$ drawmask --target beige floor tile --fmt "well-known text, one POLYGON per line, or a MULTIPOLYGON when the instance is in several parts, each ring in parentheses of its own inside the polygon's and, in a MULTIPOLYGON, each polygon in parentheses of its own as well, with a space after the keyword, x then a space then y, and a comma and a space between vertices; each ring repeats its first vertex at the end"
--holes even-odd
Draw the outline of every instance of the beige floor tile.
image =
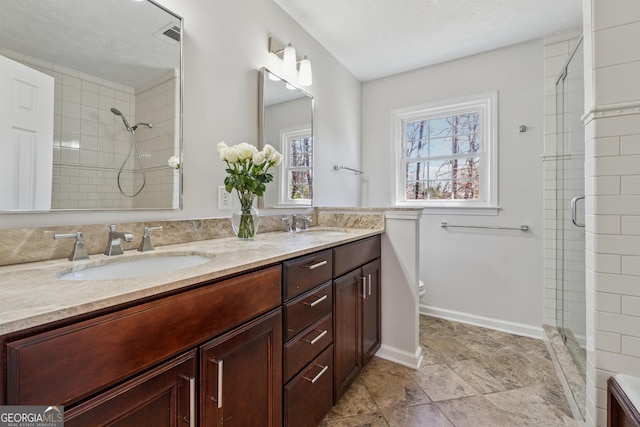
POLYGON ((424 366, 410 374, 413 378, 429 397, 433 402, 471 396, 479 394, 477 390, 457 374, 448 366, 444 364, 432 365, 424 366))
POLYGON ((523 427, 526 418, 517 414, 513 414, 502 410, 492 405, 483 395, 459 399, 440 402, 435 404, 441 411, 451 422, 456 427, 523 427))
POLYGON ((425 404, 423 405, 395 408, 390 408, 383 413, 390 427, 455 427, 449 421, 434 404, 425 404))
POLYGON ((380 411, 379 410, 375 402, 360 378, 357 378, 351 386, 329 413, 326 417, 326 419, 332 419, 357 416, 365 414, 372 414, 380 411))
POLYGON ((432 402, 429 398, 413 379, 406 373, 397 374, 386 372, 369 372, 362 376, 362 381, 378 406, 382 411, 386 408, 404 406, 413 406, 432 402))
POLYGON ((388 427, 388 424, 381 413, 377 413, 373 414, 367 414, 358 416, 335 419, 326 419, 318 426, 323 427, 388 427))

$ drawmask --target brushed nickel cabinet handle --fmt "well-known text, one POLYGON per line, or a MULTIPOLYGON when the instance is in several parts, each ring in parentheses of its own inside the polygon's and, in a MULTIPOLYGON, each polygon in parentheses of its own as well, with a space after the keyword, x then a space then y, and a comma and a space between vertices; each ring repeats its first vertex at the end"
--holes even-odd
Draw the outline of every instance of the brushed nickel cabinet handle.
POLYGON ((310 341, 305 339, 303 339, 301 340, 310 344, 310 345, 314 345, 314 344, 328 333, 328 330, 321 331, 315 330, 313 331, 320 332, 320 333, 317 337, 310 341))
POLYGON ((367 278, 363 276, 364 277, 359 277, 360 280, 362 280, 362 296, 360 296, 364 299, 366 299, 366 280, 367 278))
POLYGON ((312 383, 313 384, 318 381, 318 380, 328 369, 328 365, 326 366, 324 366, 317 364, 314 365, 323 369, 312 379, 310 379, 305 376, 303 376, 304 379, 312 383))
POLYGON ((324 261, 318 262, 313 264, 305 265, 305 268, 312 270, 325 265, 327 264, 327 261, 325 259, 324 261))
POLYGON ((192 377, 193 378, 189 378, 189 427, 196 427, 196 379, 192 377))
POLYGON ((371 274, 369 274, 368 277, 368 295, 371 296, 371 274))
POLYGON ((316 306, 316 305, 325 300, 329 297, 328 296, 327 293, 312 303, 305 302, 302 304, 312 307, 316 306))
POLYGON ((217 402, 217 407, 222 409, 222 403, 223 381, 223 360, 212 359, 212 363, 216 364, 218 369, 217 382, 217 398, 211 397, 211 399, 217 402))

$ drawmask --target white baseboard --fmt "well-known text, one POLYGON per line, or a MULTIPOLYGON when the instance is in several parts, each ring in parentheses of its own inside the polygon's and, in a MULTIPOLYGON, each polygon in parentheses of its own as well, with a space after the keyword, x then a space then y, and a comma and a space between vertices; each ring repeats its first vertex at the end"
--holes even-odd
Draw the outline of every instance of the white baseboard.
POLYGON ((418 369, 423 361, 422 349, 419 345, 413 354, 409 352, 393 347, 382 344, 379 350, 377 351, 376 356, 414 369, 418 369))
POLYGON ((533 327, 529 325, 480 316, 444 309, 429 306, 420 304, 420 314, 474 325, 522 336, 540 339, 544 338, 542 326, 538 327, 533 327))

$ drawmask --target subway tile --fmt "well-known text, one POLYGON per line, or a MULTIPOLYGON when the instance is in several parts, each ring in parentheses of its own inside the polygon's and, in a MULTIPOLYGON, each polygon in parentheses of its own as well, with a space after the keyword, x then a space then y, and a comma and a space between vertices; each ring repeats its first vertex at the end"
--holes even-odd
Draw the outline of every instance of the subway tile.
MULTIPOLYGON (((640 194, 640 174, 635 176, 625 176, 621 177, 621 193, 625 195, 636 195, 640 194)), ((640 173, 640 167, 638 172, 640 173)))
POLYGON ((597 215, 611 215, 615 214, 622 215, 633 215, 640 212, 640 196, 636 195, 609 195, 611 196, 603 195, 601 196, 596 196, 594 202, 594 209, 593 213, 597 215))
POLYGON ((640 296, 640 277, 636 276, 618 275, 603 273, 598 273, 596 272, 587 276, 587 281, 593 280, 593 288, 600 292, 604 292, 615 293, 633 296, 640 296))
POLYGON ((640 256, 640 236, 614 235, 597 235, 595 238, 595 247, 597 252, 601 254, 614 254, 627 255, 640 256))
POLYGON ((601 254, 594 254, 593 267, 594 271, 603 273, 620 274, 621 272, 621 255, 601 254))
POLYGON ((598 31, 593 34, 594 49, 596 53, 593 59, 595 68, 607 67, 640 60, 640 43, 635 42, 640 39, 640 21, 636 21, 625 25, 616 26, 598 31))
POLYGON ((622 233, 626 235, 640 235, 640 216, 624 216, 620 217, 622 233))
POLYGON ((606 332, 619 333, 623 335, 627 335, 636 336, 640 330, 640 317, 597 311, 595 315, 595 329, 606 332))
POLYGON ((592 155, 595 157, 612 156, 616 156, 620 155, 620 138, 617 136, 614 137, 596 138, 592 140, 593 142, 592 146, 593 148, 592 155))
POLYGON ((600 331, 595 331, 594 344, 596 349, 605 351, 618 353, 621 352, 621 337, 619 334, 600 331))
POLYGON ((604 311, 612 313, 621 313, 621 295, 617 294, 601 292, 595 292, 595 309, 599 311, 604 311))
MULTIPOLYGON (((600 137, 627 135, 637 135, 640 128, 640 113, 631 115, 604 117, 598 117, 590 122, 585 128, 585 138, 589 139, 588 135, 592 132, 600 137)), ((631 80, 634 81, 635 77, 631 80)))
POLYGON ((594 100, 597 105, 603 105, 620 103, 636 101, 640 99, 640 85, 631 85, 626 82, 634 81, 640 73, 640 61, 637 61, 598 69, 594 70, 594 100))
POLYGON ((636 0, 594 0, 592 4, 593 6, 592 12, 593 26, 593 30, 596 31, 640 20, 640 3, 636 0))
POLYGON ((624 156, 629 155, 640 155, 640 135, 628 135, 620 137, 620 154, 624 156))
POLYGON ((640 257, 636 256, 622 256, 622 274, 640 276, 640 257))
POLYGON ((637 175, 639 171, 640 159, 640 155, 625 155, 627 156, 599 157, 594 160, 594 176, 606 176, 637 175))
POLYGON ((585 187, 589 186, 592 191, 588 194, 599 195, 617 195, 621 194, 621 177, 617 176, 602 176, 587 179, 585 183, 585 187))
MULTIPOLYGON (((640 297, 634 296, 623 295, 621 298, 622 306, 621 306, 623 314, 628 315, 636 316, 640 317, 640 297)), ((635 333, 635 336, 640 336, 640 330, 635 333)))
POLYGON ((636 357, 640 358, 640 338, 636 337, 622 335, 621 340, 622 338, 621 349, 622 354, 636 357))

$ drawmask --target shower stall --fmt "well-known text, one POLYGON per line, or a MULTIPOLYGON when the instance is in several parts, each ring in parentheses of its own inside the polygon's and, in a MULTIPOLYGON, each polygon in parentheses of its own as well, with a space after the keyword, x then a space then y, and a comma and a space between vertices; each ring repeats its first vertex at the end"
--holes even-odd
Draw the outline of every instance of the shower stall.
POLYGON ((580 38, 556 82, 556 198, 555 203, 556 241, 556 327, 564 347, 560 350, 558 359, 567 383, 578 407, 584 417, 586 364, 586 310, 585 287, 585 236, 584 197, 585 179, 584 174, 585 152, 584 128, 582 118, 584 111, 584 71, 582 38, 580 38))

